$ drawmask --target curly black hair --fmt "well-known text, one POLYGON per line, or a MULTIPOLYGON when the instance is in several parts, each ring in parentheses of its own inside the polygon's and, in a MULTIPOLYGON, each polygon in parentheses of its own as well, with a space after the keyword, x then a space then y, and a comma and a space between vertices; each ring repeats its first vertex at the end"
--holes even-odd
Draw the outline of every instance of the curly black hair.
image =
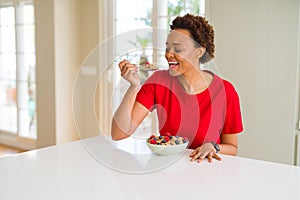
POLYGON ((184 29, 189 31, 193 40, 195 41, 195 43, 206 49, 206 51, 200 59, 200 63, 205 63, 211 60, 214 56, 215 47, 214 42, 214 31, 213 26, 208 23, 208 21, 204 17, 192 15, 190 14, 186 14, 186 15, 177 17, 173 20, 171 25, 170 26, 171 30, 180 29, 184 29))

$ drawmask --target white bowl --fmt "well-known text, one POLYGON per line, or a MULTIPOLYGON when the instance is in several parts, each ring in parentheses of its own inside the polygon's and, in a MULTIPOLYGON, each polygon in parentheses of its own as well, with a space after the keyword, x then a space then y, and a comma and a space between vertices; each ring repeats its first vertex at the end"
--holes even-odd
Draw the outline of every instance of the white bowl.
POLYGON ((148 147, 155 153, 159 155, 163 155, 164 156, 169 155, 173 155, 178 154, 184 151, 186 148, 188 144, 188 142, 182 144, 174 145, 164 145, 150 144, 147 140, 146 142, 148 147))

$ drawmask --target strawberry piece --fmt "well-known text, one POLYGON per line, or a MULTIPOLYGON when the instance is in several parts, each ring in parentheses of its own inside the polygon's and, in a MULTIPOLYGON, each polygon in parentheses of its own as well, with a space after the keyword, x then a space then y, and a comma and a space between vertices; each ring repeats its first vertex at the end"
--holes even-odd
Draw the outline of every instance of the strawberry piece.
POLYGON ((150 140, 150 144, 156 144, 157 143, 156 140, 150 140))
POLYGON ((165 136, 164 139, 164 141, 165 139, 167 143, 170 139, 169 136, 165 136))
POLYGON ((154 138, 156 136, 152 134, 150 137, 150 139, 154 138))

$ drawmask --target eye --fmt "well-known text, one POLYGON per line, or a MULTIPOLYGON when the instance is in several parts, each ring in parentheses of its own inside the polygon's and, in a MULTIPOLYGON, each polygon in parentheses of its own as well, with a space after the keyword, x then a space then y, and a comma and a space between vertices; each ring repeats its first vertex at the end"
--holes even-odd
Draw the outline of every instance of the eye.
POLYGON ((180 48, 176 48, 173 50, 177 53, 180 53, 182 50, 180 48))
POLYGON ((168 53, 170 50, 170 48, 166 48, 165 51, 168 53))

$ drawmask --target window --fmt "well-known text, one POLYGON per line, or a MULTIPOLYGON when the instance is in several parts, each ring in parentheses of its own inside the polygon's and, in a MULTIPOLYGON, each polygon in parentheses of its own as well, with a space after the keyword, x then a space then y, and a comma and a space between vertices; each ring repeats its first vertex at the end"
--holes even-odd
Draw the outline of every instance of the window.
MULTIPOLYGON (((151 41, 159 41, 163 43, 166 43, 159 38, 159 33, 155 33, 156 28, 151 31, 137 31, 141 29, 154 27, 163 30, 169 31, 169 24, 176 16, 188 13, 200 15, 204 15, 205 5, 205 0, 154 0, 150 1, 142 0, 129 0, 125 1, 121 0, 115 0, 115 16, 114 23, 115 31, 114 35, 117 35, 115 43, 115 49, 114 56, 117 60, 126 59, 133 63, 142 64, 146 62, 161 64, 165 62, 164 54, 164 50, 155 50, 155 46, 151 41), (128 52, 122 52, 124 44, 118 42, 118 36, 128 32, 132 32, 135 37, 128 40, 128 44, 133 46, 133 50, 128 52)), ((114 84, 113 113, 122 100, 127 85, 125 81, 120 78, 118 66, 114 65, 114 70, 115 74, 113 84, 114 84)), ((157 125, 155 117, 155 112, 153 115, 146 118, 137 131, 140 136, 143 133, 157 132, 157 125)), ((140 72, 141 82, 145 81, 150 74, 147 72, 140 72)))
POLYGON ((175 17, 179 15, 183 15, 187 13, 195 14, 204 16, 205 8, 205 0, 154 0, 150 1, 144 0, 130 0, 124 1, 120 0, 116 0, 116 34, 141 28, 150 27, 157 27, 165 29, 169 29, 169 24, 175 17))
MULTIPOLYGON (((139 29, 155 27, 155 28, 169 30, 169 25, 174 18, 179 15, 183 15, 187 13, 195 14, 200 15, 204 15, 205 5, 205 0, 154 0, 150 1, 130 0, 124 1, 120 0, 116 0, 115 35, 118 35, 125 32, 128 32, 139 29)), ((145 35, 139 35, 137 32, 136 39, 129 41, 133 45, 138 48, 146 49, 148 45, 151 46, 151 41, 158 41, 156 37, 160 37, 154 33, 153 34, 145 33, 145 35)), ((151 59, 152 51, 148 51, 148 58, 151 59)), ((134 59, 135 56, 130 55, 125 55, 130 59, 134 59)), ((116 44, 117 50, 121 44, 116 44)), ((144 51, 139 53, 145 53, 144 51)))
POLYGON ((34 8, 32 1, 15 1, 11 3, 7 3, 0 3, 0 134, 4 134, 33 139, 37 139, 36 114, 36 91, 35 68, 36 64, 35 43, 35 31, 34 8))

